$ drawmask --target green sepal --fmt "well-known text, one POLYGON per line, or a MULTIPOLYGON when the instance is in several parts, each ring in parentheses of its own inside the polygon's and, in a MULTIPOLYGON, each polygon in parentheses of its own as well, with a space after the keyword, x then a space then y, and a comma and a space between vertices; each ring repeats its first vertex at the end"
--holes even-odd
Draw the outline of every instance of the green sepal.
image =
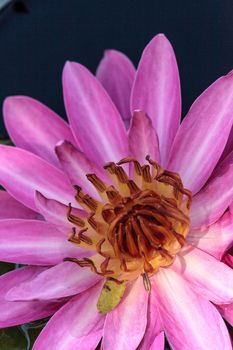
POLYGON ((97 303, 97 307, 98 311, 102 314, 106 314, 115 308, 120 302, 124 294, 126 288, 126 284, 124 282, 120 283, 120 282, 113 279, 107 279, 103 287, 97 303))

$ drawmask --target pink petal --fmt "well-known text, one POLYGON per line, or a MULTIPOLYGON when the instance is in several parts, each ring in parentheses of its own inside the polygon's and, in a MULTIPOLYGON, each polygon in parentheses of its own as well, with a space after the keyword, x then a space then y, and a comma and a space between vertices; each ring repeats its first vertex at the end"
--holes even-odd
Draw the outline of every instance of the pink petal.
POLYGON ((218 310, 222 316, 227 322, 233 326, 233 303, 229 304, 221 305, 216 306, 218 310))
POLYGON ((215 222, 220 218, 227 208, 233 201, 233 151, 226 159, 217 166, 209 181, 208 181, 206 185, 198 194, 194 196, 191 208, 190 216, 191 218, 191 227, 195 229, 210 225, 215 222))
POLYGON ((229 303, 233 302, 233 270, 224 263, 219 261, 210 255, 202 251, 191 246, 187 246, 181 250, 177 256, 175 261, 171 267, 175 271, 190 282, 190 286, 202 297, 216 303, 229 303))
POLYGON ((230 153, 233 151, 233 127, 232 127, 227 141, 226 146, 225 145, 224 151, 223 151, 219 161, 223 161, 228 155, 230 153))
MULTIPOLYGON (((164 340, 161 340, 164 338, 163 333, 161 337, 160 335, 163 328, 160 318, 154 293, 153 292, 153 288, 149 296, 148 302, 147 323, 147 324, 144 336, 137 350, 160 349, 163 350, 163 346, 161 345, 159 348, 159 344, 164 344, 164 340), (154 344, 157 344, 158 348, 156 348, 154 344)), ((153 287, 153 280, 151 281, 152 287, 153 287)))
POLYGON ((96 76, 102 84, 115 104, 122 116, 125 121, 129 120, 131 116, 130 107, 130 95, 133 82, 135 75, 135 69, 133 64, 127 56, 120 52, 115 50, 107 50, 104 52, 104 56, 99 65, 97 69, 96 76))
POLYGON ((24 267, 10 272, 0 277, 0 327, 3 328, 21 324, 29 322, 49 316, 56 312, 64 303, 64 301, 57 301, 41 302, 37 301, 23 302, 10 302, 5 300, 5 296, 10 289, 16 285, 22 283, 35 277, 41 272, 45 270, 45 268, 37 267, 24 267))
POLYGON ((223 262, 232 268, 233 268, 233 256, 229 254, 225 254, 224 259, 223 257, 223 262))
POLYGON ((168 168, 179 173, 185 186, 195 193, 198 192, 208 179, 221 155, 227 141, 231 129, 233 118, 233 73, 229 74, 220 78, 201 94, 191 107, 186 117, 182 123, 173 144, 169 160, 168 168))
POLYGON ((90 195, 97 196, 97 192, 91 182, 87 179, 86 174, 94 173, 98 176, 103 180, 107 180, 107 175, 103 168, 100 167, 95 163, 89 160, 84 153, 76 149, 71 143, 65 141, 56 146, 56 151, 57 155, 62 167, 64 171, 68 176, 70 180, 73 185, 78 185, 82 188, 84 192, 86 192, 90 195))
MULTIPOLYGON (((67 211, 68 207, 65 205, 55 200, 46 198, 46 197, 41 194, 40 192, 36 191, 35 196, 35 204, 37 208, 37 209, 40 213, 45 219, 47 221, 54 224, 59 228, 60 225, 63 232, 66 226, 67 230, 74 226, 74 224, 68 221, 67 216, 67 211)), ((74 208, 76 209, 72 209, 72 214, 74 214, 80 217, 82 217, 86 216, 86 212, 82 210, 78 209, 74 208)))
POLYGON ((114 105, 102 86, 98 81, 86 68, 79 64, 71 62, 67 62, 64 68, 63 75, 63 83, 65 104, 70 123, 76 139, 77 139, 82 151, 87 155, 87 157, 101 165, 110 161, 118 161, 128 155, 128 147, 126 131, 120 116, 114 105))
POLYGON ((108 313, 106 319, 104 328, 103 345, 103 349, 106 350, 110 349, 113 350, 135 350, 140 343, 144 335, 146 327, 147 321, 147 314, 148 294, 145 290, 142 279, 140 276, 134 283, 131 290, 128 293, 128 294, 114 310, 108 313))
POLYGON ((0 220, 3 219, 17 218, 26 219, 36 219, 38 216, 38 214, 17 201, 12 197, 11 198, 10 194, 5 191, 0 191, 0 220))
POLYGON ((180 123, 181 105, 181 101, 179 75, 175 55, 170 43, 164 35, 160 34, 152 39, 143 52, 138 68, 132 91, 131 100, 131 107, 132 111, 137 109, 144 110, 149 116, 158 135, 160 148, 161 159, 162 165, 166 165, 167 158, 174 138, 180 123))
POLYGON ((170 345, 173 350, 196 350, 217 349, 232 350, 230 339, 227 329, 221 317, 215 307, 208 301, 199 295, 194 293, 186 281, 180 276, 170 269, 160 269, 158 273, 154 275, 153 279, 155 279, 156 284, 153 289, 157 297, 157 303, 166 336, 170 345))
POLYGON ((157 336, 156 336, 152 345, 149 349, 150 350, 163 350, 164 348, 164 332, 159 333, 157 336))
POLYGON ((33 350, 43 350, 47 349, 52 350, 78 350, 76 349, 85 350, 94 350, 98 344, 101 338, 103 325, 105 317, 104 317, 98 313, 96 305, 100 292, 99 286, 94 286, 94 287, 72 299, 53 316, 42 331, 34 344, 33 350))
POLYGON ((0 145, 0 182, 10 194, 25 205, 36 211, 36 207, 34 201, 34 196, 35 190, 42 192, 46 197, 54 199, 66 204, 70 202, 74 205, 77 205, 74 199, 75 192, 65 175, 59 170, 45 161, 29 152, 15 147, 0 145))
POLYGON ((227 249, 232 245, 233 241, 233 234, 232 236, 233 228, 233 218, 231 213, 228 210, 218 221, 209 227, 197 230, 192 230, 188 233, 187 240, 188 243, 199 248, 200 249, 210 254, 220 260, 227 249))
POLYGON ((93 286, 95 284, 102 278, 87 268, 82 268, 71 262, 63 262, 44 271, 29 281, 24 282, 14 286, 14 287, 9 290, 6 296, 7 300, 11 301, 42 300, 47 300, 61 298, 77 294, 82 292, 93 286))
POLYGON ((57 230, 56 226, 42 221, 30 220, 13 219, 9 220, 1 220, 0 231, 0 260, 10 262, 22 264, 45 265, 54 265, 62 262, 65 257, 81 257, 90 255, 87 251, 76 246, 68 241, 68 234, 64 234, 57 230))
POLYGON ((4 101, 3 110, 5 124, 11 139, 18 147, 23 148, 36 154, 58 166, 59 164, 54 149, 55 145, 59 140, 64 139, 74 142, 72 134, 69 127, 66 122, 59 117, 56 113, 41 103, 29 97, 23 96, 13 96, 8 98, 4 101))
POLYGON ((146 155, 150 155, 150 157, 160 163, 160 153, 159 149, 158 138, 154 129, 151 121, 149 117, 142 111, 135 111, 132 118, 128 136, 129 138, 129 146, 130 154, 138 160, 142 164, 144 164, 146 155))

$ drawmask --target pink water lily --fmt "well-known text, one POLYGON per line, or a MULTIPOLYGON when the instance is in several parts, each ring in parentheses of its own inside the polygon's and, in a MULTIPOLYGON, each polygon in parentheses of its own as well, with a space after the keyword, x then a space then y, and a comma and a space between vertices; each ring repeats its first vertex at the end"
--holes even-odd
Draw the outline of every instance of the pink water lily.
POLYGON ((233 220, 231 204, 233 200, 233 77, 231 73, 218 79, 195 101, 180 126, 181 102, 179 77, 174 51, 165 36, 160 34, 153 38, 144 51, 136 71, 128 58, 116 50, 107 50, 100 64, 95 78, 82 64, 67 62, 63 72, 64 101, 69 121, 69 125, 47 107, 31 98, 23 96, 7 97, 3 109, 6 127, 16 147, 0 145, 0 184, 7 190, 0 192, 0 260, 26 265, 0 277, 0 327, 8 327, 52 316, 35 343, 33 350, 92 350, 99 346, 105 350, 164 350, 164 334, 173 350, 232 349, 231 341, 222 316, 233 325, 233 265, 231 256, 226 254, 233 242, 233 220))

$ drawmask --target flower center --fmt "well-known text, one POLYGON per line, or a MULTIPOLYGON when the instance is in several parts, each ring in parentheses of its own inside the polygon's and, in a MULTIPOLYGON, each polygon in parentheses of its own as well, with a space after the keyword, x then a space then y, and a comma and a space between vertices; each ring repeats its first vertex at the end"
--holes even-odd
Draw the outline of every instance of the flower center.
POLYGON ((77 193, 75 199, 85 210, 86 214, 83 218, 75 214, 75 210, 69 205, 67 216, 68 220, 74 224, 69 241, 89 250, 94 250, 92 257, 81 259, 69 258, 65 259, 76 263, 82 267, 89 267, 94 272, 115 281, 120 284, 131 281, 142 273, 145 289, 150 290, 149 277, 155 273, 161 267, 169 266, 173 261, 177 253, 185 243, 185 238, 189 229, 189 212, 192 196, 190 191, 184 188, 180 176, 176 173, 165 170, 148 156, 146 156, 147 164, 141 166, 138 161, 130 157, 122 159, 119 163, 108 163, 104 167, 108 174, 112 184, 107 184, 94 174, 87 174, 88 179, 99 193, 101 200, 97 200, 82 192, 82 188, 75 186, 77 193), (126 174, 125 168, 129 168, 130 177, 126 174))

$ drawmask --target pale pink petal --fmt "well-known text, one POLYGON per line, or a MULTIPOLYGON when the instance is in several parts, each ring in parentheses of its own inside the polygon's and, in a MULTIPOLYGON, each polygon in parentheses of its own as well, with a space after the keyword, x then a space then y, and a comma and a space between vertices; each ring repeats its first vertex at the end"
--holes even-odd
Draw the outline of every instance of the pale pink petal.
POLYGON ((195 229, 203 227, 208 226, 215 222, 220 218, 227 208, 233 201, 233 151, 226 159, 217 166, 212 175, 210 179, 202 190, 198 194, 194 196, 191 208, 190 216, 191 218, 191 227, 195 229))
POLYGON ((121 114, 122 118, 126 121, 130 119, 131 115, 130 108, 130 95, 133 82, 135 75, 135 69, 133 64, 128 57, 124 54, 118 51, 114 50, 107 50, 104 52, 104 56, 99 65, 97 69, 96 76, 102 84, 115 104, 121 114))
POLYGON ((112 311, 108 313, 106 319, 104 328, 103 345, 103 349, 106 350, 110 349, 113 350, 135 350, 140 343, 144 335, 147 323, 148 292, 146 292, 143 283, 141 276, 134 282, 131 290, 128 291, 128 295, 126 295, 119 305, 112 311))
POLYGON ((194 289, 197 294, 215 303, 229 303, 233 302, 233 270, 224 263, 219 261, 210 255, 202 251, 191 246, 187 246, 180 251, 171 267, 175 271, 190 282, 190 286, 194 289))
POLYGON ((229 249, 233 243, 233 218, 231 213, 228 210, 217 222, 208 227, 202 229, 196 230, 191 229, 187 237, 187 242, 192 245, 197 247, 202 250, 210 254, 220 260, 227 249, 229 249))
POLYGON ((54 225, 42 221, 30 220, 12 219, 10 220, 1 220, 0 229, 0 260, 10 262, 22 264, 45 265, 54 265, 62 262, 65 257, 81 257, 91 255, 85 250, 80 248, 68 241, 68 234, 61 233, 54 225))
POLYGON ((110 161, 118 161, 128 155, 128 147, 126 131, 121 117, 113 103, 100 83, 85 67, 77 63, 67 62, 64 68, 63 75, 63 80, 64 98, 67 114, 76 139, 77 139, 82 151, 92 160, 101 165, 110 161))
POLYGON ((38 337, 33 347, 33 350, 43 350, 47 349, 52 350, 94 350, 100 341, 105 317, 99 313, 96 306, 100 291, 100 286, 94 286, 94 287, 72 299, 53 316, 49 321, 38 337))
POLYGON ((35 277, 41 272, 45 270, 45 268, 37 267, 24 267, 10 272, 5 274, 0 277, 0 327, 3 328, 21 324, 29 322, 49 316, 53 314, 64 304, 64 300, 56 301, 42 302, 38 301, 22 302, 10 302, 5 300, 5 296, 10 289, 16 285, 31 279, 35 277))
POLYGON ((16 285, 10 289, 5 298, 10 301, 43 300, 62 298, 80 293, 91 287, 103 278, 86 268, 80 268, 77 264, 70 262, 63 262, 42 272, 30 280, 16 285))
POLYGON ((56 143, 62 139, 65 139, 74 142, 72 134, 69 127, 66 122, 59 117, 56 113, 41 103, 29 97, 23 96, 13 96, 8 98, 4 101, 3 110, 5 124, 10 137, 16 146, 30 151, 40 156, 50 162, 56 165, 59 165, 54 149, 56 143))
MULTIPOLYGON (((154 349, 163 350, 163 349, 162 345, 159 347, 159 344, 164 344, 164 340, 161 340, 165 337, 160 335, 163 328, 160 318, 157 306, 155 295, 153 292, 153 288, 149 296, 148 302, 147 319, 147 324, 144 336, 137 350, 143 350, 154 349), (152 344, 157 344, 158 348, 154 348, 156 347, 152 344)), ((153 279, 151 282, 152 286, 153 287, 153 279)))
POLYGON ((155 338, 153 343, 149 349, 150 350, 164 350, 164 332, 162 332, 158 334, 155 338))
POLYGON ((129 147, 130 155, 134 157, 142 164, 146 163, 145 159, 146 155, 150 155, 150 157, 160 163, 160 153, 159 149, 158 138, 154 129, 152 123, 150 119, 145 112, 141 111, 134 111, 133 117, 132 117, 128 136, 129 140, 129 147))
MULTIPOLYGON (((36 191, 35 194, 35 204, 39 213, 43 216, 45 220, 56 225, 57 225, 57 227, 61 226, 62 230, 66 227, 69 229, 75 225, 67 220, 67 211, 68 207, 65 205, 55 200, 46 198, 46 197, 41 194, 40 192, 36 191)), ((84 217, 87 215, 85 211, 78 209, 74 208, 73 210, 72 208, 72 214, 73 214, 80 217, 84 217)))
POLYGON ((208 179, 220 157, 225 146, 230 132, 233 120, 233 73, 229 74, 220 78, 201 94, 191 107, 186 117, 181 125, 174 141, 170 155, 170 160, 168 165, 169 169, 179 173, 185 186, 191 190, 194 194, 199 191, 208 179))
POLYGON ((14 197, 25 205, 36 211, 36 207, 34 201, 34 194, 37 189, 47 197, 54 199, 66 204, 70 202, 76 207, 77 204, 74 198, 75 192, 65 174, 55 167, 38 157, 27 151, 14 147, 0 145, 0 184, 14 197))
POLYGON ((170 43, 164 35, 160 34, 152 39, 143 52, 138 68, 132 91, 131 100, 131 107, 132 111, 137 109, 144 110, 149 116, 158 135, 160 148, 161 160, 162 165, 166 165, 167 158, 174 138, 180 123, 181 107, 181 101, 179 75, 175 55, 170 43))
POLYGON ((97 196, 97 192, 91 182, 87 178, 86 174, 94 173, 98 176, 103 180, 107 180, 107 175, 103 168, 99 167, 97 164, 92 161, 90 161, 84 153, 76 149, 71 143, 65 141, 56 146, 56 152, 59 160, 63 169, 68 176, 72 184, 80 186, 84 192, 86 192, 90 195, 97 196))
POLYGON ((211 303, 194 292, 187 282, 180 276, 170 269, 160 269, 158 273, 154 275, 155 284, 153 290, 157 297, 157 303, 166 336, 170 345, 173 350, 207 350, 205 349, 217 350, 221 349, 228 350, 232 350, 229 334, 222 318, 216 309, 211 303))
POLYGON ((3 219, 17 218, 24 219, 34 219, 38 218, 38 213, 37 213, 26 207, 22 204, 17 201, 12 197, 10 195, 8 192, 0 190, 0 220, 3 219))

